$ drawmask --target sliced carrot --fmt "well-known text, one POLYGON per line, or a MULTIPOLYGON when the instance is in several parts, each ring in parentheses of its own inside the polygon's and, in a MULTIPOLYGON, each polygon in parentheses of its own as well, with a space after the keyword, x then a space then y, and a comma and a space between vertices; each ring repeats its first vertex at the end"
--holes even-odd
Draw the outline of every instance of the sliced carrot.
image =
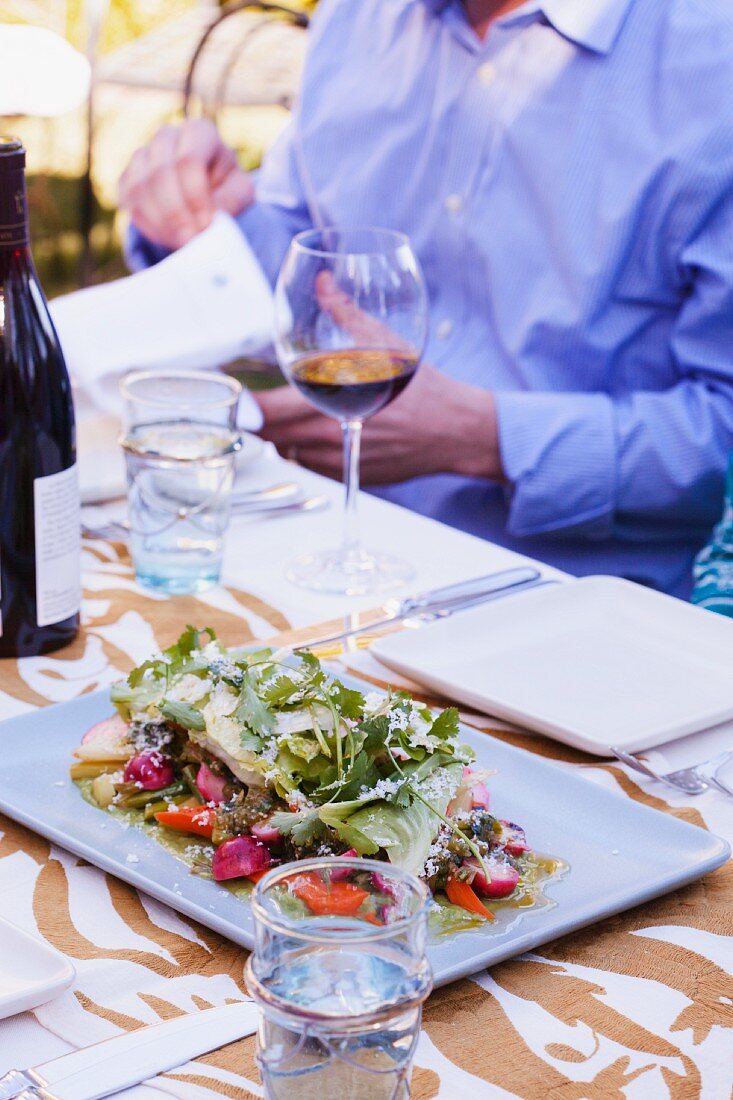
POLYGON ((299 872, 296 878, 289 879, 289 883, 292 890, 297 896, 297 889, 306 888, 320 889, 324 891, 328 889, 328 886, 317 872, 312 871, 306 872, 299 872))
POLYGON ((301 876, 291 884, 292 892, 304 902, 315 915, 334 915, 347 916, 354 915, 369 895, 368 891, 346 882, 325 883, 316 875, 309 874, 301 876))
POLYGON ((489 921, 494 920, 494 916, 483 904, 469 883, 451 877, 446 884, 445 891, 450 902, 470 912, 480 915, 489 921))
POLYGON ((213 833, 214 815, 209 808, 198 805, 193 807, 178 806, 175 810, 158 812, 154 815, 157 822, 167 828, 177 831, 200 835, 210 839, 213 833))
POLYGON ((257 883, 264 875, 268 873, 271 868, 267 867, 252 872, 246 876, 248 879, 254 883, 257 883))

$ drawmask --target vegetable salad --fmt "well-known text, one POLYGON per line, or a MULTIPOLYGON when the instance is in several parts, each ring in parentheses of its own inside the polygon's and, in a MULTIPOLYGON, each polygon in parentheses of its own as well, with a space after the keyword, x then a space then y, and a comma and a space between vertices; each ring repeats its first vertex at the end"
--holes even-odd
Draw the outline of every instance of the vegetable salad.
POLYGON ((475 770, 473 750, 460 742, 458 711, 453 707, 436 714, 403 692, 362 694, 328 675, 314 656, 306 651, 226 650, 212 632, 189 627, 172 647, 141 665, 110 691, 117 714, 92 728, 76 751, 71 777, 85 784, 86 797, 110 813, 135 813, 158 830, 188 836, 194 841, 192 870, 221 882, 254 880, 279 863, 314 856, 360 855, 387 860, 423 878, 436 900, 435 917, 445 930, 493 920, 491 904, 505 900, 531 903, 538 864, 519 825, 492 816, 486 781, 492 773, 475 770))

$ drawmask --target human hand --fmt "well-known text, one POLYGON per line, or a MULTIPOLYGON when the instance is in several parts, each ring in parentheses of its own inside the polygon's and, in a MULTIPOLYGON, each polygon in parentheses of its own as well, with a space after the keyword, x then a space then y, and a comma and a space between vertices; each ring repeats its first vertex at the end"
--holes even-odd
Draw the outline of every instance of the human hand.
MULTIPOLYGON (((448 378, 433 367, 426 364, 420 368, 402 395, 364 425, 361 460, 362 482, 373 485, 392 483, 423 475, 447 472, 496 480, 503 480, 499 451, 495 403, 490 393, 448 378)), ((342 432, 336 421, 319 413, 293 388, 288 387, 254 394, 262 407, 265 423, 260 435, 274 443, 281 453, 322 474, 339 479, 342 473, 342 432)))
POLYGON ((234 151, 224 144, 214 124, 208 119, 186 120, 181 126, 163 126, 149 142, 135 153, 120 180, 119 205, 128 212, 135 225, 150 241, 173 250, 179 248, 208 226, 217 210, 236 216, 253 202, 254 190, 251 177, 239 167, 234 151))

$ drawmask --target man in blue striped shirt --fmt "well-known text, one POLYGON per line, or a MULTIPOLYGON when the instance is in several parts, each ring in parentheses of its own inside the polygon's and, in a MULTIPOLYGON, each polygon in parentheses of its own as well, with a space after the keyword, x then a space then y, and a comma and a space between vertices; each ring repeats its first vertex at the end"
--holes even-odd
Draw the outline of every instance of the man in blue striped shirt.
MULTIPOLYGON (((145 263, 190 238, 221 207, 235 214, 264 267, 273 278, 292 234, 315 223, 387 225, 409 233, 426 274, 431 304, 431 331, 423 368, 400 400, 373 420, 365 431, 363 476, 383 496, 576 573, 611 572, 684 594, 693 557, 719 512, 727 454, 733 447, 733 15, 727 0, 322 0, 314 22, 300 101, 288 128, 267 157, 255 188, 205 122, 167 129, 136 155, 123 179, 122 198, 140 231, 134 247, 145 263)), ((267 435, 285 449, 296 443, 301 462, 335 475, 340 463, 339 427, 313 411, 294 390, 263 395, 267 435)))

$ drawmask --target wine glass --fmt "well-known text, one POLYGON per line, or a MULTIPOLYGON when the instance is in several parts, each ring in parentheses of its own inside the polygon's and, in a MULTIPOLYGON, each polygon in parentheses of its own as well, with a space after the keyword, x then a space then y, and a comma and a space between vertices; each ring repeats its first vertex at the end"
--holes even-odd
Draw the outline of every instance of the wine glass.
POLYGON ((417 370, 427 334, 427 297, 422 274, 407 235, 382 228, 325 228, 303 231, 293 239, 279 275, 275 293, 275 340, 279 360, 286 377, 317 409, 341 422, 344 440, 345 528, 341 548, 302 555, 291 563, 286 574, 293 582, 315 590, 353 595, 373 593, 401 585, 412 576, 413 568, 401 559, 364 549, 360 543, 358 518, 359 463, 362 423, 400 395, 417 370))

